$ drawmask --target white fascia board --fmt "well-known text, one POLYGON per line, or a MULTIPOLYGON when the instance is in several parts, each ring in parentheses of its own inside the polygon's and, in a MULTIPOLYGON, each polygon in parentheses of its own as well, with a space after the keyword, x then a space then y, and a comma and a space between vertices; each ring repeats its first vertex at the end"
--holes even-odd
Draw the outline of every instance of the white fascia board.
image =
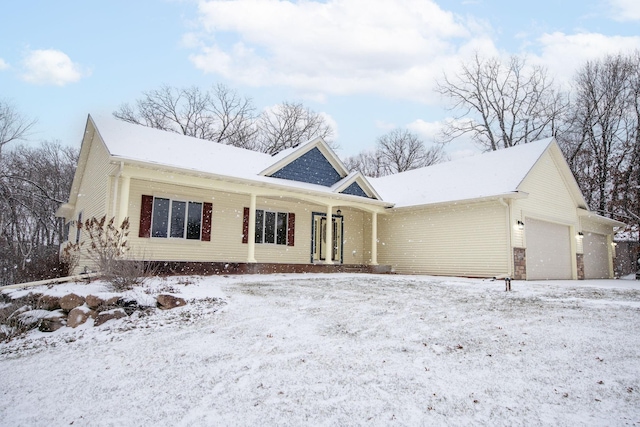
POLYGON ((369 196, 379 200, 381 200, 380 196, 375 189, 361 172, 355 170, 333 186, 331 188, 333 192, 339 193, 343 191, 353 183, 356 182, 369 196))
POLYGON ((605 224, 614 227, 625 227, 626 225, 625 223, 609 218, 587 210, 588 209, 579 208, 577 209, 579 217, 584 217, 599 223, 605 224))
POLYGON ((440 207, 450 205, 469 203, 475 203, 489 201, 496 201, 500 199, 520 199, 527 198, 530 194, 520 191, 515 191, 506 193, 480 197, 467 199, 451 200, 433 203, 427 203, 416 205, 409 205, 390 208, 389 211, 398 211, 415 210, 433 207, 440 207))

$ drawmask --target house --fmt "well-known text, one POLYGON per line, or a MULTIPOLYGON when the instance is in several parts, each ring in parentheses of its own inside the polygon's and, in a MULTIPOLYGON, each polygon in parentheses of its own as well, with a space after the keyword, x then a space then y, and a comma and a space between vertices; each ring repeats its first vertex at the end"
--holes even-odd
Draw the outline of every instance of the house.
MULTIPOLYGON (((283 151, 273 156, 122 122, 109 117, 88 117, 70 200, 57 211, 70 225, 91 217, 113 217, 119 223, 127 217, 131 225, 129 239, 133 258, 160 262, 174 271, 247 272, 303 271, 341 271, 356 267, 364 271, 487 277, 510 276, 517 279, 578 278, 613 277, 613 228, 622 224, 590 212, 555 140, 549 139, 501 151, 375 179, 347 170, 331 148, 320 138, 283 151)), ((79 228, 69 238, 80 242, 86 237, 79 228)), ((90 261, 82 257, 81 267, 90 261)))

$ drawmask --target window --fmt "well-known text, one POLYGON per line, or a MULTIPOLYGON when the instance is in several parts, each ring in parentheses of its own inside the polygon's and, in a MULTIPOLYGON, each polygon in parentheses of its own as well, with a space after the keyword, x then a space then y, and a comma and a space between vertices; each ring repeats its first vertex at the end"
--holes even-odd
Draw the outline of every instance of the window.
MULTIPOLYGON (((255 230, 254 243, 265 243, 291 246, 295 246, 295 213, 291 212, 274 212, 262 210, 255 210, 255 230)), ((242 243, 247 244, 249 240, 248 232, 249 228, 249 223, 250 209, 245 206, 243 218, 242 243)))
POLYGON ((158 197, 143 196, 141 215, 140 237, 179 238, 185 238, 191 240, 210 240, 211 203, 187 202, 158 197), (203 228, 203 223, 207 228, 203 228), (150 234, 146 231, 150 229, 150 234))

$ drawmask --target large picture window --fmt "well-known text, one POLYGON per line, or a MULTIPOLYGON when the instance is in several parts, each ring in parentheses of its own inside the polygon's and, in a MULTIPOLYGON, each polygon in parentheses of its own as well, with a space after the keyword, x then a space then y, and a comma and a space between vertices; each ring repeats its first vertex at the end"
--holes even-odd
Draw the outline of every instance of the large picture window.
POLYGON ((171 200, 166 198, 154 197, 153 202, 152 216, 151 237, 170 238, 183 238, 197 240, 201 239, 202 213, 202 203, 171 200))

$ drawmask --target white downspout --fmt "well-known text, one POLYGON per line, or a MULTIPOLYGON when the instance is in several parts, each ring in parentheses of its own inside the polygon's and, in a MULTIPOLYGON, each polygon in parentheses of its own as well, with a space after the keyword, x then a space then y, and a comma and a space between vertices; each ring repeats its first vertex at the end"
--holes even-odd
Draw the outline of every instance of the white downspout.
POLYGON ((510 204, 505 202, 503 198, 498 198, 501 205, 505 206, 507 213, 506 217, 507 231, 507 250, 508 270, 507 275, 512 278, 514 269, 513 265, 512 244, 512 222, 510 204))

